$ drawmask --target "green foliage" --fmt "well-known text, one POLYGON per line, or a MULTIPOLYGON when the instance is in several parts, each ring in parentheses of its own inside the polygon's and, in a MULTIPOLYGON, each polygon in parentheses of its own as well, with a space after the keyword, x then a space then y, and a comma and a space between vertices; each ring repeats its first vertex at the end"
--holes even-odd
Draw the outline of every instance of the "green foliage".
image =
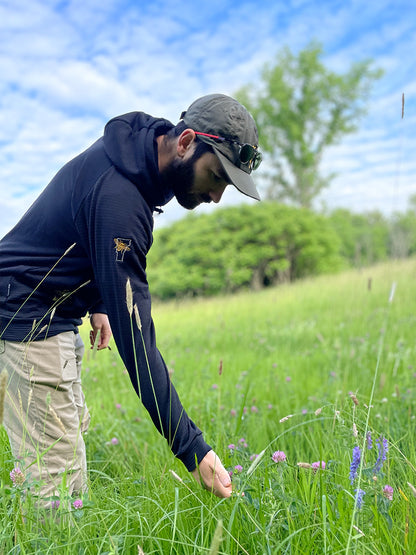
POLYGON ((187 295, 209 295, 235 291, 243 287, 256 289, 309 276, 338 270, 342 264, 338 255, 339 241, 324 217, 306 210, 282 205, 272 202, 266 202, 256 205, 246 205, 216 210, 213 214, 196 216, 192 214, 168 227, 155 232, 155 242, 148 256, 148 277, 153 295, 161 299, 187 295))
POLYGON ((329 218, 329 222, 341 240, 341 248, 340 255, 352 265, 356 267, 367 266, 376 262, 386 260, 390 255, 389 245, 390 241, 390 228, 389 223, 381 213, 377 212, 372 212, 365 214, 355 214, 343 209, 337 209, 330 214, 329 218))
MULTIPOLYGON (((87 350, 82 383, 93 419, 86 439, 90 486, 81 511, 65 505, 66 491, 60 492, 61 503, 57 514, 38 512, 34 503, 36 491, 13 486, 9 474, 15 464, 4 430, 0 427, 0 554, 123 554, 190 555, 216 553, 220 555, 267 554, 315 555, 320 554, 400 555, 416 553, 416 419, 415 338, 416 332, 415 258, 329 276, 322 276, 256 292, 206 299, 154 304, 154 316, 160 348, 173 372, 173 381, 191 417, 233 475, 234 496, 223 501, 202 490, 171 453, 137 399, 115 347, 95 354, 87 350), (364 453, 361 476, 351 484, 349 477, 353 446, 359 445, 364 453), (372 473, 377 457, 376 439, 386 437, 389 449, 376 481, 372 473), (362 508, 354 508, 354 492, 357 487, 365 491, 362 508), (325 461, 325 469, 316 471, 297 465, 325 461), (286 453, 286 461, 275 463, 271 456, 277 449, 286 453), (366 429, 372 433, 373 450, 366 448, 366 429), (386 485, 393 487, 393 499, 388 499, 383 492, 386 485), (263 453, 256 467, 251 471, 253 455, 263 453), (371 292, 366 288, 369 275, 374 280, 371 292), (393 282, 396 286, 394 298, 390 294, 393 282), (356 393, 357 406, 348 392, 356 393), (170 468, 181 478, 175 480, 170 468)), ((80 330, 88 342, 89 323, 80 330)))
MULTIPOLYGON (((415 207, 411 206, 405 213, 395 213, 392 218, 391 222, 390 237, 390 250, 392 257, 397 258, 407 257, 416 253, 416 218, 415 207)), ((411 202, 412 205, 415 202, 411 202)))
POLYGON ((343 136, 356 130, 359 119, 364 114, 371 86, 381 75, 381 71, 373 68, 370 59, 353 64, 345 74, 340 74, 327 69, 321 60, 323 51, 319 44, 313 42, 296 56, 287 47, 279 52, 274 65, 267 64, 263 69, 260 86, 248 85, 236 93, 237 97, 251 112, 258 125, 261 149, 269 155, 268 160, 272 169, 268 176, 270 184, 267 193, 268 197, 280 200, 285 199, 304 207, 310 207, 314 199, 330 182, 333 176, 320 175, 319 167, 325 148, 340 141, 343 136))

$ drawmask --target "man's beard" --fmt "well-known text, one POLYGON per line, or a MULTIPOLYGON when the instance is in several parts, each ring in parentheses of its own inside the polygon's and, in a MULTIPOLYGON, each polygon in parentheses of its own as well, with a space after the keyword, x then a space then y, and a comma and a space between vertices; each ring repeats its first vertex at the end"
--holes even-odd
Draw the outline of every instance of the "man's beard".
POLYGON ((197 194, 193 192, 195 172, 194 169, 194 163, 197 157, 192 156, 189 160, 185 161, 181 159, 174 159, 161 173, 162 179, 173 192, 179 204, 186 209, 191 210, 203 202, 212 202, 208 194, 197 194))

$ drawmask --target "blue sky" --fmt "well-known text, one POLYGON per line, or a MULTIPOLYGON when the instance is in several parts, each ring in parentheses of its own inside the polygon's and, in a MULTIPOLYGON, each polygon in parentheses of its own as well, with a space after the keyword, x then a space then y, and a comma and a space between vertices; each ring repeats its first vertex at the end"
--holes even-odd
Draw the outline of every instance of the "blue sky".
MULTIPOLYGON (((177 122, 181 112, 198 96, 214 92, 232 94, 244 84, 258 82, 262 65, 273 60, 280 48, 287 46, 296 53, 315 38, 322 43, 325 53, 323 60, 328 67, 340 72, 347 71, 351 63, 370 57, 386 72, 369 97, 369 112, 361 122, 359 131, 328 151, 322 162, 323 172, 337 172, 337 177, 317 201, 317 208, 342 206, 354 211, 380 210, 387 214, 406 208, 409 195, 416 192, 415 124, 416 64, 416 3, 412 0, 345 1, 273 0, 201 0, 197 1, 160 0, 144 2, 140 0, 0 0, 0 236, 8 231, 61 166, 100 136, 107 119, 124 112, 140 110, 177 122), (405 96, 405 114, 401 117, 402 92, 405 96)), ((168 222, 186 213, 172 200, 159 221, 168 222)), ((230 187, 223 198, 226 205, 247 200, 230 187)))

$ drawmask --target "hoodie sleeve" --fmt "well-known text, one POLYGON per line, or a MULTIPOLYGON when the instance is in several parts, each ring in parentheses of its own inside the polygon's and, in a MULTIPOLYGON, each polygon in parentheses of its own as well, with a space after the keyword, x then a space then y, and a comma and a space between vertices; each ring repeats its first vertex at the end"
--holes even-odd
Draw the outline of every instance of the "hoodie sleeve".
POLYGON ((204 441, 202 433, 187 415, 172 384, 164 361, 156 346, 155 330, 151 316, 151 300, 146 277, 146 255, 152 243, 152 213, 135 185, 111 167, 98 181, 85 199, 76 217, 76 224, 92 263, 96 280, 105 306, 116 343, 133 385, 159 432, 163 434, 173 452, 184 464, 189 471, 193 470, 211 448, 204 441), (132 295, 130 300, 126 285, 129 279, 132 295))

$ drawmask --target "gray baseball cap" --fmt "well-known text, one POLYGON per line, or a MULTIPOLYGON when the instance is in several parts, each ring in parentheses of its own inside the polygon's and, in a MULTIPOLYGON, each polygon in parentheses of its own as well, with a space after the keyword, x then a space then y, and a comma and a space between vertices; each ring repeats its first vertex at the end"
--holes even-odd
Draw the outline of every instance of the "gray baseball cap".
POLYGON ((181 118, 187 126, 195 131, 199 139, 211 145, 219 159, 230 181, 239 191, 259 201, 260 197, 251 175, 253 167, 260 162, 261 156, 258 150, 258 134, 255 122, 253 118, 246 108, 233 98, 223 94, 210 94, 195 100, 186 111, 181 114, 181 118))

